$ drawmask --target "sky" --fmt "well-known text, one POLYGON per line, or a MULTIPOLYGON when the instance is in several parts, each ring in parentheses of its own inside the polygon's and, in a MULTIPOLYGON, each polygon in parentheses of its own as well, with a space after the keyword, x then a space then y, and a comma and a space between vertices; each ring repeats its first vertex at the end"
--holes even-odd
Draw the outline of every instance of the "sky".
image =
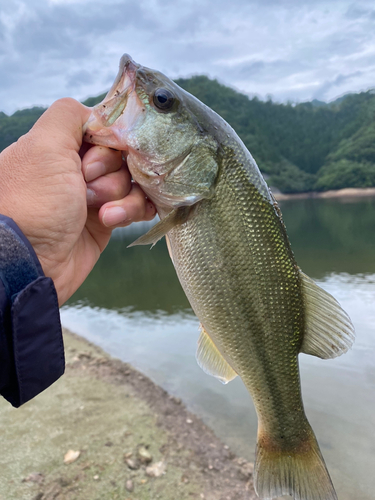
POLYGON ((371 0, 348 1, 344 0, 105 0, 0 0, 0 110, 10 114, 16 110, 36 105, 47 106, 60 97, 69 96, 80 100, 97 95, 109 89, 117 73, 119 59, 126 51, 137 62, 160 71, 173 78, 204 74, 251 96, 256 95, 263 100, 270 97, 277 102, 301 102, 314 99, 328 101, 348 92, 356 92, 375 87, 375 2, 371 0))

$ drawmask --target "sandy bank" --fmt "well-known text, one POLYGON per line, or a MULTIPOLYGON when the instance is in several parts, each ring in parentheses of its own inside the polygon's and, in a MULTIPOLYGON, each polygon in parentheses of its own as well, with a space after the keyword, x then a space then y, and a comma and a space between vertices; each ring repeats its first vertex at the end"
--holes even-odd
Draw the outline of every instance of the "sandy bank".
POLYGON ((140 500, 163 499, 252 500, 256 498, 252 487, 252 464, 235 456, 199 419, 187 411, 183 404, 128 365, 112 358, 97 347, 77 336, 64 331, 67 363, 66 374, 49 389, 19 409, 13 409, 5 400, 0 401, 1 442, 0 469, 0 500, 140 500), (79 457, 70 464, 64 464, 64 456, 69 449, 79 453, 79 457))
POLYGON ((325 192, 319 192, 299 193, 291 194, 277 193, 273 193, 276 200, 278 201, 298 199, 319 198, 350 198, 371 197, 375 196, 375 188, 346 188, 344 189, 327 191, 325 192))

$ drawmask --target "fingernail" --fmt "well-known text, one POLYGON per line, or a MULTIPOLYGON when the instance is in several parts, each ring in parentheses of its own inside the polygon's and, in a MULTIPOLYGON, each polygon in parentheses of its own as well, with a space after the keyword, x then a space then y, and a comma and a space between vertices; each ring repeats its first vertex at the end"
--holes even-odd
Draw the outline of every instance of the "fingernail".
POLYGON ((91 206, 95 204, 97 196, 95 192, 95 191, 91 190, 93 189, 87 188, 87 192, 86 196, 87 200, 87 206, 91 206))
POLYGON ((95 179, 100 176, 105 174, 106 171, 104 163, 97 161, 98 162, 94 162, 87 165, 85 173, 85 178, 86 182, 89 182, 95 179))
POLYGON ((108 227, 110 227, 119 224, 123 222, 127 219, 127 214, 126 212, 123 208, 116 206, 115 207, 107 208, 104 212, 102 220, 103 220, 103 224, 108 227))

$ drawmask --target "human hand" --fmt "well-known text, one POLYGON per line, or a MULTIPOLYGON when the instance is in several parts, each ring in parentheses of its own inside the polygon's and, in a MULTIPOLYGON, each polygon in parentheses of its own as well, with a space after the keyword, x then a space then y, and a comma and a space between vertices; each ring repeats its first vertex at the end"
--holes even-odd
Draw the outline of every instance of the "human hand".
POLYGON ((113 228, 127 225, 134 221, 151 220, 155 215, 156 209, 137 185, 131 183, 131 178, 120 152, 97 146, 82 145, 82 127, 90 115, 90 109, 72 99, 62 99, 55 102, 42 116, 30 131, 0 154, 0 213, 13 219, 31 243, 41 263, 44 273, 53 279, 61 306, 78 288, 94 266, 109 240, 113 228))

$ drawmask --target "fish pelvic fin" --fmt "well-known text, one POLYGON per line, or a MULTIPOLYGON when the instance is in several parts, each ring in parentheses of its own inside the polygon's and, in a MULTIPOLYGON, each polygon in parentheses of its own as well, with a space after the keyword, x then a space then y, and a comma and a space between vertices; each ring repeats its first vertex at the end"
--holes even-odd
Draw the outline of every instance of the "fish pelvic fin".
POLYGON ((200 325, 201 333, 198 343, 196 357, 198 364, 206 373, 215 377, 224 384, 228 383, 238 375, 224 358, 202 325, 200 325))
POLYGON ((279 447, 272 439, 264 435, 258 437, 256 460, 254 468, 254 485, 257 495, 264 500, 268 500, 285 495, 289 495, 296 500, 337 500, 337 496, 313 432, 310 427, 309 438, 301 440, 299 446, 294 446, 289 449, 284 445, 279 447))
POLYGON ((139 245, 151 245, 153 246, 164 236, 172 229, 176 226, 182 224, 187 221, 191 208, 190 206, 186 207, 180 207, 176 209, 171 211, 165 218, 160 221, 154 226, 145 234, 140 237, 128 246, 128 248, 139 245))
POLYGON ((313 280, 300 271, 302 282, 303 293, 305 304, 305 330, 301 348, 301 352, 319 357, 323 359, 334 358, 346 352, 353 344, 355 337, 354 327, 348 315, 341 307, 334 297, 317 285, 313 280))

